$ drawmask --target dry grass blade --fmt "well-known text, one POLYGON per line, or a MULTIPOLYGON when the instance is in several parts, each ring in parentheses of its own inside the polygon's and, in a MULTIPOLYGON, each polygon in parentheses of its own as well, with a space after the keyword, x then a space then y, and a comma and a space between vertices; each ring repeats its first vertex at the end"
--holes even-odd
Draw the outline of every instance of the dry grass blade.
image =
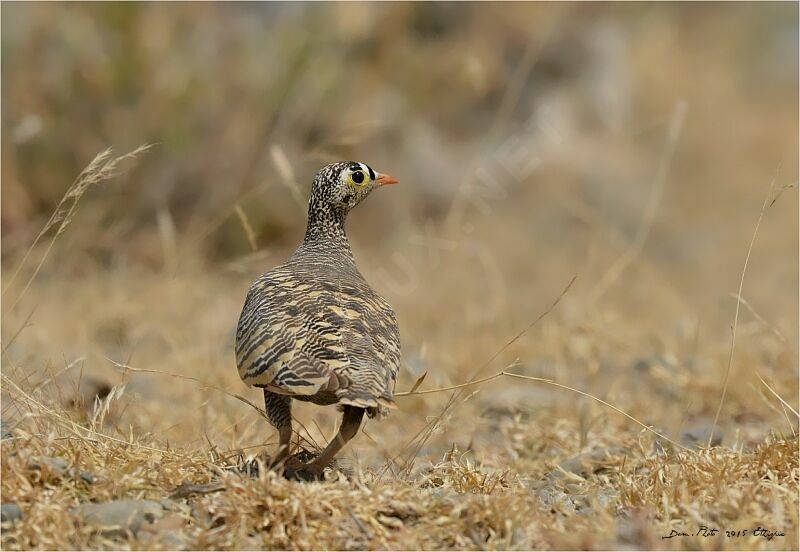
MULTIPOLYGON (((401 454, 410 449, 417 443, 414 452, 407 457, 406 464, 404 469, 405 473, 409 473, 413 464, 414 459, 419 451, 447 413, 463 395, 460 389, 474 384, 467 383, 454 386, 446 390, 452 389, 459 390, 450 397, 440 413, 419 432, 403 445, 401 454)), ((575 274, 549 307, 544 311, 526 327, 518 333, 497 351, 471 375, 470 379, 473 379, 487 367, 504 351, 529 331, 556 307, 572 286, 577 278, 575 274)), ((477 382, 488 381, 500 376, 496 374, 477 382)), ((396 396, 406 396, 412 392, 397 393, 396 396)), ((415 392, 415 394, 424 394, 429 392, 415 392)), ((389 468, 385 467, 384 472, 389 468)))
POLYGON ((156 217, 158 232, 160 240, 164 262, 164 266, 167 272, 175 274, 178 264, 178 247, 177 234, 174 221, 170 211, 167 207, 158 210, 156 217))
POLYGON ((60 425, 74 434, 81 439, 92 440, 87 435, 95 436, 103 440, 111 441, 126 446, 140 448, 154 452, 167 455, 171 455, 183 458, 190 458, 189 456, 170 450, 165 450, 135 442, 132 439, 127 441, 122 439, 111 436, 83 426, 69 419, 50 408, 23 391, 20 387, 4 374, 0 374, 0 378, 4 381, 6 392, 9 385, 14 394, 14 398, 26 403, 31 409, 35 409, 51 417, 60 425))
POLYGON ((691 449, 680 444, 666 436, 617 407, 595 396, 575 388, 549 380, 518 374, 503 371, 499 375, 531 381, 536 381, 571 391, 591 399, 611 409, 627 418, 643 428, 676 447, 693 454, 698 454, 691 449))
POLYGON ((25 295, 37 276, 57 239, 66 229, 71 222, 77 210, 78 205, 83 196, 92 186, 96 186, 117 176, 124 161, 134 158, 150 149, 153 145, 143 145, 130 152, 118 157, 112 157, 112 149, 108 148, 96 156, 79 175, 68 189, 56 207, 52 215, 24 254, 7 284, 3 294, 8 290, 15 280, 35 247, 46 234, 53 228, 57 228, 39 262, 20 293, 12 304, 9 310, 13 309, 25 295))
POLYGON ((262 417, 266 417, 263 410, 252 402, 241 396, 209 383, 194 377, 181 374, 173 373, 152 369, 138 368, 122 363, 117 362, 110 358, 106 357, 107 360, 123 371, 128 371, 136 373, 147 373, 163 375, 195 382, 206 388, 214 390, 236 399, 248 405, 258 412, 262 417))
MULTIPOLYGON (((735 310, 728 361, 726 367, 722 391, 709 436, 708 443, 708 447, 710 448, 726 396, 727 392, 736 343, 736 339, 741 302, 737 301, 735 310)), ((750 241, 740 277, 738 290, 736 296, 740 298, 742 294, 744 281, 748 265, 759 229, 764 217, 767 208, 775 202, 770 203, 770 199, 774 187, 775 181, 773 180, 766 195, 750 241)))
POLYGON ((479 384, 502 377, 508 377, 543 383, 568 390, 591 399, 615 411, 650 432, 670 443, 676 447, 688 452, 696 452, 678 443, 666 436, 617 407, 593 395, 572 387, 557 382, 550 379, 536 377, 513 373, 503 370, 491 376, 453 386, 448 387, 422 391, 414 391, 413 389, 407 392, 397 393, 396 396, 404 396, 428 394, 441 392, 468 387, 479 384))
POLYGON ((26 251, 6 285, 3 294, 8 290, 13 283, 35 247, 46 233, 63 219, 66 212, 65 205, 74 197, 73 192, 75 189, 80 188, 82 179, 88 174, 95 173, 100 165, 109 159, 112 150, 108 148, 96 156, 79 175, 65 193, 58 205, 47 222, 26 251))
POLYGON ((251 401, 237 394, 228 394, 231 396, 248 405, 256 411, 258 412, 261 417, 269 421, 269 419, 263 409, 251 401))
POLYGON ((29 313, 12 337, 3 345, 2 351, 3 355, 8 349, 16 340, 17 338, 24 329, 29 326, 32 317, 37 307, 34 307, 29 313))
POLYGON ((522 337, 544 318, 551 313, 570 289, 576 280, 578 275, 574 275, 569 282, 549 307, 544 311, 526 327, 512 338, 489 358, 470 378, 474 378, 487 367, 503 352, 522 337))
POLYGON ((794 408, 786 401, 764 380, 760 374, 756 370, 756 375, 763 385, 787 408, 797 417, 800 418, 800 413, 794 408))
POLYGON ((237 203, 234 209, 237 216, 241 224, 246 236, 252 252, 256 252, 258 248, 256 240, 256 235, 248 219, 246 214, 241 206, 241 204, 237 203))
POLYGON ((85 357, 79 357, 64 365, 65 366, 55 373, 45 378, 34 386, 31 392, 34 393, 47 384, 55 380, 59 376, 64 373, 68 371, 80 363, 85 362, 85 357))
POLYGON ((306 207, 306 200, 299 186, 290 162, 283 148, 277 145, 273 145, 270 149, 270 155, 277 170, 281 177, 281 181, 289 190, 301 213, 304 214, 306 207))
POLYGON ((105 398, 101 399, 95 395, 95 403, 90 418, 90 426, 93 431, 102 426, 105 419, 109 413, 112 402, 119 399, 123 395, 127 385, 114 386, 105 398))
POLYGON ((412 393, 418 389, 426 378, 428 372, 426 370, 415 382, 412 387, 410 391, 410 393, 412 393))
POLYGON ((751 304, 742 297, 730 292, 729 295, 743 304, 753 316, 774 334, 781 342, 786 343, 788 342, 786 338, 776 327, 771 324, 758 313, 751 304))
POLYGON ((395 393, 395 397, 402 397, 406 396, 431 394, 446 391, 459 389, 486 382, 497 378, 503 375, 502 372, 487 377, 460 384, 446 387, 420 391, 416 391, 420 384, 422 378, 419 379, 409 391, 395 393))
POLYGON ((642 251, 656 216, 666 182, 670 172, 671 166, 688 110, 687 102, 681 101, 674 108, 667 134, 667 143, 658 166, 651 194, 635 237, 629 248, 621 254, 603 276, 590 294, 587 301, 590 305, 596 303, 642 251))
MULTIPOLYGON (((117 362, 111 359, 107 358, 107 360, 122 370, 137 373, 146 373, 157 374, 190 381, 200 384, 204 388, 210 389, 224 394, 237 400, 247 405, 257 412, 259 416, 268 421, 270 421, 263 409, 251 401, 244 397, 226 390, 220 387, 206 382, 195 377, 152 369, 137 368, 129 365, 117 362)), ((318 450, 320 446, 315 442, 307 428, 298 422, 298 423, 308 436, 303 438, 318 450)), ((298 431, 298 436, 302 437, 298 431)))

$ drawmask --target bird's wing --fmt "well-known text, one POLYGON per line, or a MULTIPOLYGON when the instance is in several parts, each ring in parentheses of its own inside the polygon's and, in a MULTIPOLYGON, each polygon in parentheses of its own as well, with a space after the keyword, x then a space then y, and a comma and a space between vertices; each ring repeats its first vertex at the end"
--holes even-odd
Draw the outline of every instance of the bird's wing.
POLYGON ((394 314, 389 304, 364 282, 349 282, 341 286, 332 293, 335 299, 341 338, 349 359, 349 364, 337 368, 337 373, 346 377, 347 384, 337 394, 344 404, 355 404, 359 401, 368 402, 370 406, 375 406, 375 402, 382 406, 392 407, 395 384, 400 362, 399 334, 394 314))
POLYGON ((370 333, 374 349, 379 360, 385 368, 385 398, 392 400, 401 360, 401 353, 399 329, 394 311, 390 305, 379 295, 375 294, 376 314, 375 330, 370 333))
POLYGON ((249 291, 237 330, 236 354, 240 377, 248 384, 262 386, 288 394, 313 395, 321 391, 333 393, 341 403, 364 407, 391 406, 400 357, 397 327, 392 308, 362 280, 345 282, 326 275, 316 278, 284 266, 269 272, 257 280, 249 291))
POLYGON ((236 341, 236 358, 240 376, 246 384, 267 387, 287 394, 312 395, 331 383, 331 367, 347 361, 342 352, 337 350, 336 343, 338 337, 333 326, 316 307, 314 286, 306 282, 284 265, 268 272, 254 282, 249 291, 238 323, 236 341))

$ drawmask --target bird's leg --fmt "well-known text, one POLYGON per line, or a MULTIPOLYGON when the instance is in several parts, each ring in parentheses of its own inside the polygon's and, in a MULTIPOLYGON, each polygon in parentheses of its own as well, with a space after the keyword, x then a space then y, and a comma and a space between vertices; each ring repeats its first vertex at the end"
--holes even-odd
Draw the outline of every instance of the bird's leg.
POLYGON ((270 392, 265 389, 264 394, 265 408, 267 416, 271 424, 278 430, 279 436, 279 449, 271 463, 271 467, 278 466, 285 462, 289 455, 290 447, 290 441, 292 433, 291 406, 291 398, 285 395, 270 392))
POLYGON ((290 440, 292 433, 292 425, 287 425, 278 428, 279 436, 279 448, 277 453, 271 463, 271 467, 275 467, 279 466, 285 462, 289 456, 290 448, 290 440))
POLYGON ((318 455, 316 459, 302 467, 302 470, 314 475, 320 475, 333 458, 342 448, 345 444, 355 436, 360 426, 365 410, 362 408, 345 405, 343 414, 342 423, 337 434, 322 452, 318 455))

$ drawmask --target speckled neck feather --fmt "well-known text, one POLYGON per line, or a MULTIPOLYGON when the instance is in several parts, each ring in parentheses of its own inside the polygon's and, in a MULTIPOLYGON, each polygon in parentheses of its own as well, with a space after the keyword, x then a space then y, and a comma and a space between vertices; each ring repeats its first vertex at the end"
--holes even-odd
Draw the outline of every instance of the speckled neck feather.
POLYGON ((302 261, 340 265, 355 269, 355 260, 346 235, 345 228, 346 214, 343 209, 336 208, 321 199, 313 193, 309 202, 307 230, 303 241, 292 257, 293 261, 302 261))
POLYGON ((321 198, 316 194, 312 194, 309 202, 307 227, 304 239, 304 243, 312 243, 320 241, 342 241, 346 246, 347 242, 345 230, 345 224, 346 214, 342 208, 335 208, 321 198))

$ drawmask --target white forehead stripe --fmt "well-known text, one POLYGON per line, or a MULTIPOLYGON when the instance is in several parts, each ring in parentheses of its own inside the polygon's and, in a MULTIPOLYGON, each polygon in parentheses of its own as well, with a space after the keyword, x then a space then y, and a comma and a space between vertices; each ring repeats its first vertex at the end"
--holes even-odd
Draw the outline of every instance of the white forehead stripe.
POLYGON ((368 165, 359 162, 358 164, 359 164, 364 172, 369 175, 370 179, 371 180, 375 180, 376 176, 374 171, 368 165))

